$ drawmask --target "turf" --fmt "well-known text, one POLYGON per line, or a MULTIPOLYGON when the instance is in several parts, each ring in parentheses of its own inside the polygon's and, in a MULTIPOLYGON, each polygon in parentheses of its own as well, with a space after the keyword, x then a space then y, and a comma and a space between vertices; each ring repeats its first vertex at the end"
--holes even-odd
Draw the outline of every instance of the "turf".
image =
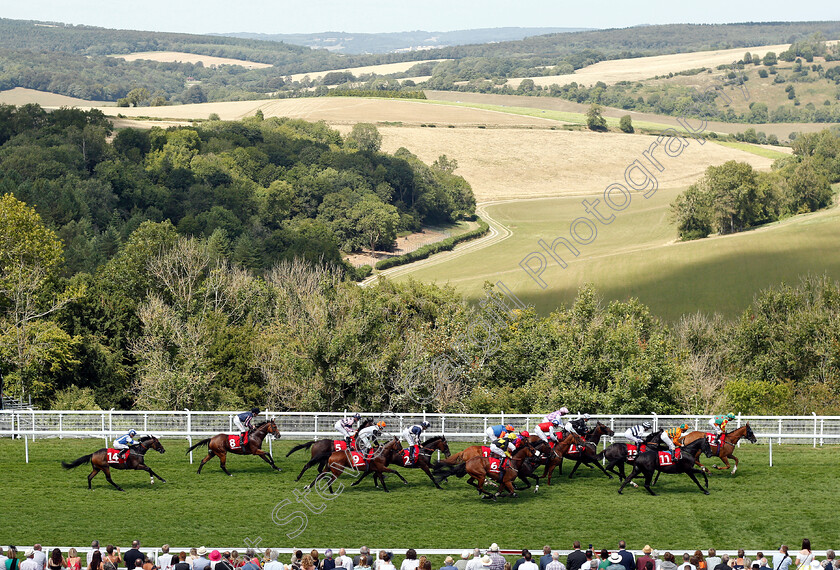
POLYGON ((786 153, 772 149, 756 145, 750 143, 740 142, 716 141, 719 144, 726 147, 733 148, 767 158, 776 159, 788 157, 791 156, 786 153))
POLYGON ((618 483, 588 468, 571 482, 564 475, 550 487, 543 485, 538 494, 525 492, 518 498, 483 502, 465 481, 454 478, 437 491, 420 471, 404 470, 409 487, 389 476, 390 494, 375 489, 370 478, 327 502, 310 495, 314 507, 323 507, 321 514, 313 514, 295 502, 294 492, 305 485, 293 481, 305 458, 300 453, 284 458, 292 442, 275 442, 274 453, 284 470, 275 474, 258 458, 233 456, 227 463, 234 477, 224 476, 215 460, 199 477, 184 455, 185 442, 165 439, 166 455, 150 454, 147 462, 169 482, 150 486, 145 472, 114 472, 114 478, 127 492, 116 491, 98 474, 92 492, 86 489, 87 466, 65 472, 58 462, 89 453, 101 446, 101 440, 38 440, 29 446, 30 464, 24 463, 23 441, 0 440, 0 463, 3 467, 3 520, 1 536, 4 543, 83 545, 94 539, 121 545, 138 538, 144 544, 245 546, 245 539, 263 538, 262 546, 281 547, 415 547, 460 549, 498 542, 502 548, 541 548, 546 542, 556 548, 568 548, 575 539, 611 548, 622 537, 635 549, 646 543, 677 548, 770 549, 783 540, 793 545, 807 535, 816 549, 837 547, 835 502, 840 493, 840 479, 836 476, 840 447, 774 446, 774 468, 768 466, 767 446, 744 444, 738 452, 742 464, 736 476, 714 471, 710 477, 711 496, 703 496, 686 476, 663 476, 656 488, 661 494, 654 498, 640 489, 627 489, 622 497, 616 493, 618 483), (292 503, 280 511, 280 518, 299 510, 307 513, 307 529, 293 540, 285 537, 300 521, 281 527, 271 521, 272 508, 285 499, 292 503))
POLYGON ((568 268, 562 269, 551 259, 542 276, 547 288, 543 289, 518 265, 531 252, 540 250, 538 238, 550 244, 558 235, 569 239, 570 223, 579 216, 586 215, 580 197, 555 198, 509 202, 487 206, 485 219, 494 220, 513 231, 511 237, 482 249, 474 249, 454 257, 443 254, 438 260, 394 278, 399 280, 411 277, 426 282, 450 283, 472 300, 482 298, 484 282, 502 280, 512 292, 544 314, 572 301, 581 285, 591 282, 606 299, 640 298, 656 315, 674 321, 684 314, 699 311, 733 317, 744 311, 759 290, 785 282, 795 285, 803 274, 824 274, 840 280, 840 257, 829 255, 840 239, 840 208, 835 207, 815 213, 797 216, 754 230, 732 235, 677 243, 676 229, 669 219, 669 205, 682 189, 661 189, 647 201, 636 193, 627 209, 615 213, 616 219, 609 225, 598 224, 598 236, 591 244, 579 247, 580 255, 574 259, 561 245, 558 250, 565 254, 568 268))

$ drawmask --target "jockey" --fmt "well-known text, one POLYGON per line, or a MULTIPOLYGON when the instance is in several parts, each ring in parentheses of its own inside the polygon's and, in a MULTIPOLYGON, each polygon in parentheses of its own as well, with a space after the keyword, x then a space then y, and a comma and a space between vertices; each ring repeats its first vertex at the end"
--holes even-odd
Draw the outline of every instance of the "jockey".
POLYGON ((497 439, 506 433, 511 433, 515 431, 513 426, 509 424, 505 425, 497 425, 488 427, 485 431, 485 433, 489 441, 493 441, 497 439))
POLYGON ((336 430, 344 438, 347 443, 348 447, 351 447, 352 438, 355 432, 353 428, 356 422, 357 422, 361 419, 361 415, 356 412, 353 416, 341 419, 336 422, 334 426, 336 430))
POLYGON ((132 439, 137 434, 136 430, 132 428, 125 434, 113 441, 113 448, 116 449, 121 450, 120 456, 126 456, 129 452, 131 446, 137 445, 141 442, 132 439))
POLYGON ((544 442, 549 443, 549 439, 555 443, 559 442, 555 433, 555 429, 560 426, 560 419, 554 419, 552 420, 543 422, 537 425, 534 433, 544 442))
POLYGON ((642 443, 647 432, 652 429, 652 423, 649 421, 645 421, 640 424, 631 427, 626 430, 623 435, 626 438, 632 443, 638 446, 642 443))
POLYGON ((719 440, 722 441, 726 434, 726 427, 729 421, 735 418, 735 414, 731 412, 725 415, 719 415, 712 418, 709 421, 710 426, 713 428, 715 434, 720 435, 719 440))
POLYGON ((588 431, 588 427, 586 423, 590 418, 590 415, 587 413, 583 413, 581 417, 575 420, 570 421, 565 424, 564 429, 568 432, 573 433, 582 437, 585 437, 588 431))
POLYGON ((378 442, 377 438, 382 434, 382 430, 387 426, 383 420, 373 425, 359 430, 356 436, 356 449, 364 454, 378 445, 378 442))
POLYGON ((428 421, 424 421, 419 424, 413 425, 405 429, 400 433, 400 437, 406 441, 409 446, 410 450, 409 458, 412 463, 416 461, 418 455, 420 450, 420 437, 425 429, 430 428, 430 424, 428 421))
POLYGON ((522 430, 519 434, 514 436, 513 444, 516 449, 520 448, 523 444, 528 443, 530 437, 530 433, 528 431, 522 430))
POLYGON ((669 447, 673 453, 674 449, 674 446, 680 447, 680 439, 682 435, 688 428, 687 424, 683 423, 678 426, 679 427, 669 428, 665 433, 666 437, 662 437, 662 441, 666 443, 666 445, 670 443, 669 447))
POLYGON ((565 407, 561 407, 560 409, 550 413, 544 417, 544 421, 549 422, 556 420, 561 423, 555 425, 562 425, 563 417, 569 414, 569 410, 565 407))
POLYGON ((494 455, 502 460, 500 467, 499 483, 501 484, 504 478, 505 464, 505 460, 511 458, 511 452, 515 451, 516 447, 513 441, 511 441, 511 433, 508 433, 490 442, 490 452, 494 455))
POLYGON ((260 411, 256 406, 249 411, 243 412, 234 417, 233 421, 235 426, 239 429, 240 435, 240 442, 244 443, 244 435, 251 431, 253 428, 253 420, 254 416, 259 415, 260 411))

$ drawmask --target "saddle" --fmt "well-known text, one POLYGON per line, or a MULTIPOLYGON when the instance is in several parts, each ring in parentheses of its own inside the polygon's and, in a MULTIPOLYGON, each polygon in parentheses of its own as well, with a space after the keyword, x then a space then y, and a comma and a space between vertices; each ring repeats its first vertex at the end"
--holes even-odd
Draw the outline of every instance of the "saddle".
POLYGON ((350 451, 351 462, 353 467, 357 469, 357 470, 361 468, 366 469, 368 464, 374 457, 374 449, 371 449, 364 454, 358 451, 350 451))
POLYGON ((126 463, 130 454, 130 449, 124 450, 117 449, 113 448, 107 448, 106 452, 107 460, 108 465, 122 465, 126 463), (127 453, 122 453, 125 451, 127 453))
POLYGON ((637 445, 633 444, 627 444, 627 462, 634 462, 636 458, 639 453, 644 453, 646 450, 646 444, 637 445))
POLYGON ((504 460, 496 457, 489 457, 489 470, 491 474, 497 475, 503 472, 508 466, 509 461, 506 457, 504 460))
POLYGON ((233 450, 241 448, 247 446, 249 441, 249 432, 245 432, 240 435, 238 434, 230 434, 227 436, 228 442, 228 446, 233 450))
POLYGON ((491 451, 489 446, 482 446, 481 450, 482 452, 482 457, 486 458, 490 458, 491 456, 491 451))
POLYGON ((659 451, 658 454, 659 466, 672 466, 676 460, 677 462, 681 457, 681 448, 676 448, 673 454, 669 451, 659 451))
MULTIPOLYGON (((346 440, 333 440, 333 451, 346 451, 348 448, 346 440)), ((351 444, 352 450, 356 450, 356 442, 355 437, 351 436, 351 444)))

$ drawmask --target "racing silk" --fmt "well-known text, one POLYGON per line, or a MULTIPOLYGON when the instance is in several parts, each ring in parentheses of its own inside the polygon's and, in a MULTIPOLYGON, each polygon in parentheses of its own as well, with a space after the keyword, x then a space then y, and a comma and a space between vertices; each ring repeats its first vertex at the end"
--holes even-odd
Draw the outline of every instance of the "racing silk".
POLYGON ((492 432, 495 438, 499 438, 500 437, 506 432, 505 425, 498 425, 488 428, 488 430, 492 430, 492 432))
POLYGON ((346 438, 352 436, 355 431, 353 427, 357 420, 353 417, 349 417, 337 421, 334 426, 339 433, 346 438))
POLYGON ((245 411, 247 412, 239 413, 237 417, 241 423, 250 429, 252 428, 254 414, 249 411, 245 411))
POLYGON ((580 436, 585 436, 588 431, 588 427, 585 421, 581 418, 579 419, 573 420, 566 423, 564 427, 566 431, 576 434, 580 436))
POLYGON ((118 449, 126 449, 131 446, 140 444, 139 442, 134 440, 130 435, 126 434, 114 440, 114 447, 118 449))
POLYGON ((724 415, 715 416, 713 420, 715 425, 719 426, 720 430, 726 432, 726 427, 729 421, 728 417, 724 415))
POLYGON ((515 450, 515 446, 511 441, 504 437, 501 437, 491 442, 490 449, 492 453, 501 458, 510 457, 510 453, 515 450))
POLYGON ((405 429, 400 433, 400 437, 406 441, 410 445, 419 445, 420 437, 423 432, 423 428, 419 425, 414 425, 405 429))
POLYGON ((641 424, 636 425, 632 427, 628 430, 630 434, 637 438, 642 438, 645 433, 646 435, 647 429, 641 424))
POLYGON ((377 437, 380 433, 378 426, 374 425, 365 428, 359 431, 356 437, 357 447, 360 451, 366 451, 374 447, 377 441, 377 437))
POLYGON ((679 427, 675 427, 667 430, 666 433, 667 435, 675 445, 679 445, 679 441, 683 433, 683 429, 679 427))
POLYGON ((554 431, 554 425, 549 421, 538 424, 536 427, 535 434, 542 440, 548 442, 549 438, 555 441, 557 440, 554 431))

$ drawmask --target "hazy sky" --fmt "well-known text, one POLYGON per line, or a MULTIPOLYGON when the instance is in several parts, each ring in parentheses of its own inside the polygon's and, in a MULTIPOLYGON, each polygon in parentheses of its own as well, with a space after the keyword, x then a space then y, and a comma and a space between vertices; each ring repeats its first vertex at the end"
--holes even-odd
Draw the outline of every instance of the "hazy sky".
POLYGON ((445 31, 460 29, 513 26, 592 27, 602 28, 665 23, 711 23, 792 20, 840 20, 840 3, 836 0, 810 0, 804 3, 785 0, 748 1, 744 0, 580 0, 573 2, 558 0, 186 0, 144 0, 133 2, 114 0, 0 0, 0 17, 56 21, 105 27, 198 33, 207 32, 232 32, 293 33, 326 31, 375 32, 418 30, 445 31))

